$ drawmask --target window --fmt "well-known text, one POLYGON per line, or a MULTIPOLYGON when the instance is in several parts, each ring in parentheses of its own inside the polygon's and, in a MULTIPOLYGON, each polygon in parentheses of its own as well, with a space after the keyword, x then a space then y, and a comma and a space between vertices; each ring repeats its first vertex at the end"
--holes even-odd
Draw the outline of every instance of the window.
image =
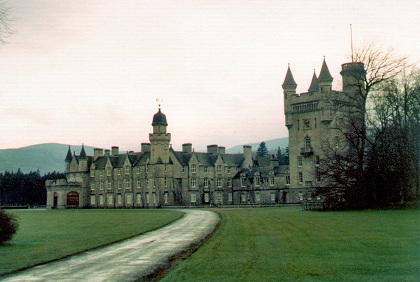
POLYGON ((139 179, 137 179, 137 188, 140 189, 141 187, 141 180, 139 179))
POLYGON ((241 196, 241 202, 244 203, 247 201, 247 195, 244 193, 242 193, 241 196))
POLYGON ((204 193, 204 201, 205 203, 209 203, 209 193, 204 193))
POLYGON ((218 187, 222 187, 222 179, 221 178, 217 178, 216 182, 216 186, 218 187))
POLYGON ((298 132, 300 129, 300 123, 298 119, 297 121, 297 126, 298 132))
POLYGON ((262 200, 261 199, 260 192, 256 192, 255 195, 255 202, 258 203, 262 200))
POLYGON ((221 174, 222 172, 222 165, 217 165, 217 174, 221 174))
POLYGON ((125 197, 125 204, 127 205, 131 205, 132 203, 132 194, 130 193, 131 194, 126 194, 125 197))
POLYGON ((231 187, 232 185, 232 179, 227 179, 227 185, 226 183, 227 187, 231 187))
POLYGON ((223 200, 223 196, 222 192, 216 192, 216 198, 215 200, 217 204, 222 204, 223 200))
POLYGON ((270 186, 274 186, 275 182, 274 180, 274 176, 270 176, 269 180, 269 184, 270 186))
POLYGON ((91 168, 90 175, 92 178, 95 177, 95 171, 96 170, 92 169, 91 168))
POLYGON ((121 169, 117 169, 117 175, 120 176, 121 174, 121 169))
POLYGON ((255 182, 255 186, 260 186, 261 182, 261 180, 260 176, 255 176, 254 180, 255 180, 254 184, 255 182))
POLYGON ((137 204, 141 204, 142 202, 141 198, 141 194, 136 194, 136 200, 137 204))
POLYGON ((91 183, 91 191, 94 191, 95 189, 95 184, 93 183, 91 183))
POLYGON ((308 119, 303 119, 304 128, 306 129, 310 129, 310 120, 308 119))
POLYGON ((112 190, 112 182, 110 181, 109 180, 107 185, 109 186, 107 188, 109 191, 112 190))
POLYGON ((164 193, 164 203, 167 204, 168 204, 168 193, 164 193))
POLYGON ((157 197, 156 193, 152 193, 153 197, 153 204, 156 204, 157 202, 157 197))
POLYGON ((122 189, 121 185, 122 185, 121 181, 118 181, 118 190, 121 190, 122 189))
POLYGON ((156 179, 153 179, 153 188, 157 187, 156 186, 156 179))
POLYGON ((209 186, 209 179, 208 178, 204 178, 204 187, 208 188, 209 186))
POLYGON ((190 180, 190 184, 191 188, 195 188, 196 186, 196 178, 191 178, 190 180))
POLYGON ((90 204, 92 205, 96 205, 96 199, 94 195, 91 195, 90 198, 90 204))
POLYGON ((241 179, 241 187, 245 187, 246 185, 246 178, 244 177, 242 178, 241 179))
POLYGON ((182 173, 185 173, 185 167, 183 165, 182 169, 182 173))
POLYGON ((106 170, 106 174, 109 178, 111 176, 112 168, 111 167, 107 167, 106 170))
POLYGON ((305 186, 309 188, 312 187, 312 181, 305 181, 305 186))
POLYGON ((196 193, 191 193, 190 196, 190 202, 192 203, 196 203, 197 199, 197 197, 196 193))
POLYGON ((298 159, 298 167, 302 167, 303 163, 303 159, 302 156, 299 156, 298 159))
POLYGON ((122 196, 123 195, 119 194, 117 196, 117 203, 118 205, 122 205, 122 196))
POLYGON ((339 136, 335 136, 335 147, 338 148, 339 146, 339 136))
POLYGON ((107 197, 107 204, 109 205, 113 205, 113 195, 112 194, 108 194, 107 197))
POLYGON ((137 167, 136 170, 136 174, 140 174, 140 167, 137 167))
POLYGON ((146 187, 149 188, 150 186, 150 181, 148 178, 146 181, 146 187))
POLYGON ((290 185, 290 175, 286 175, 285 178, 286 176, 286 185, 290 185))
POLYGON ((228 193, 228 202, 232 202, 233 200, 233 194, 232 193, 228 193))
POLYGON ((149 169, 147 165, 145 167, 145 173, 148 173, 149 169))
POLYGON ((227 169, 227 173, 230 174, 231 174, 231 167, 228 167, 227 169))
POLYGON ((276 197, 275 193, 271 193, 271 202, 274 203, 276 202, 276 197))
POLYGON ((166 177, 164 179, 164 187, 167 187, 168 185, 168 181, 166 177))
POLYGON ((146 204, 149 204, 150 202, 150 197, 149 193, 146 193, 146 204))
POLYGON ((204 173, 208 173, 208 167, 204 166, 204 167, 203 170, 204 168, 204 173))
POLYGON ((196 164, 192 164, 191 167, 191 173, 196 173, 197 172, 197 168, 196 164))
POLYGON ((100 190, 103 190, 104 188, 104 183, 102 182, 100 182, 100 190))
POLYGON ((126 179, 125 182, 125 189, 129 190, 131 187, 130 179, 126 179))
POLYGON ((130 166, 127 165, 125 168, 125 174, 128 175, 130 174, 130 166))
POLYGON ((103 170, 100 170, 100 177, 103 177, 103 170))
POLYGON ((298 176, 299 183, 303 183, 303 174, 304 173, 300 172, 299 171, 298 176))
POLYGON ((164 171, 166 174, 167 170, 167 165, 165 165, 164 167, 164 171))
POLYGON ((321 173, 322 172, 318 171, 316 173, 316 182, 321 182, 321 173))

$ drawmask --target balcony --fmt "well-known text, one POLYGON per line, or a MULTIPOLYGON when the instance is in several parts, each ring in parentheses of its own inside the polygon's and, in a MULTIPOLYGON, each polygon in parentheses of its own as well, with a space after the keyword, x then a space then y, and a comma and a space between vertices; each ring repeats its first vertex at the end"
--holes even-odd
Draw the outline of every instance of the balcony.
POLYGON ((305 156, 303 157, 308 157, 312 155, 313 155, 313 150, 312 146, 306 146, 302 148, 301 149, 301 155, 305 156))

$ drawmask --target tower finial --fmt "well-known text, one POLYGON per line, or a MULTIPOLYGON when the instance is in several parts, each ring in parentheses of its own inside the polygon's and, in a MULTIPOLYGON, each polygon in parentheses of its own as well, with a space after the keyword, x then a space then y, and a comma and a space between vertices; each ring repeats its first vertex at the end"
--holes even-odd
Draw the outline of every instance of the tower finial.
POLYGON ((351 49, 351 60, 352 64, 354 62, 353 53, 353 45, 352 30, 352 24, 350 24, 350 33, 351 49))
POLYGON ((163 104, 163 99, 159 98, 156 98, 156 102, 158 103, 158 108, 160 111, 161 107, 162 102, 163 104))

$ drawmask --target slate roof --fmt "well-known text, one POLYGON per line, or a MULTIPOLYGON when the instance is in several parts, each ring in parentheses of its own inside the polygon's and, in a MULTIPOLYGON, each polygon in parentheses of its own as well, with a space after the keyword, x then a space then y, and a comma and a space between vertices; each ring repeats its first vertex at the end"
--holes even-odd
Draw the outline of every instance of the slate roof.
POLYGON ((319 82, 331 82, 333 81, 333 77, 331 75, 325 60, 325 58, 324 58, 320 73, 318 79, 319 82))
POLYGON ((318 79, 316 75, 315 70, 314 71, 312 79, 310 86, 308 90, 308 92, 317 92, 319 88, 318 79))
POLYGON ((297 85, 294 79, 289 65, 287 71, 283 84, 282 85, 284 89, 286 87, 284 86, 288 86, 296 89, 297 85))
POLYGON ((159 110, 153 117, 152 126, 158 125, 162 125, 166 126, 168 125, 166 117, 166 115, 162 113, 160 107, 159 110))

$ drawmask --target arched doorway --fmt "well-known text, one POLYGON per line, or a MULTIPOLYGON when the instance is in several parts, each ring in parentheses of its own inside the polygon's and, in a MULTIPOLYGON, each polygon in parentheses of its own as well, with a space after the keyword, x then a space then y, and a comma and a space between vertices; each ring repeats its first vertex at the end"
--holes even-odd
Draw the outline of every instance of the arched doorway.
POLYGON ((59 193, 55 192, 53 194, 53 203, 52 208, 57 208, 58 202, 58 194, 59 193))
POLYGON ((79 193, 72 191, 67 194, 67 205, 65 205, 69 208, 70 207, 79 207, 79 193))

